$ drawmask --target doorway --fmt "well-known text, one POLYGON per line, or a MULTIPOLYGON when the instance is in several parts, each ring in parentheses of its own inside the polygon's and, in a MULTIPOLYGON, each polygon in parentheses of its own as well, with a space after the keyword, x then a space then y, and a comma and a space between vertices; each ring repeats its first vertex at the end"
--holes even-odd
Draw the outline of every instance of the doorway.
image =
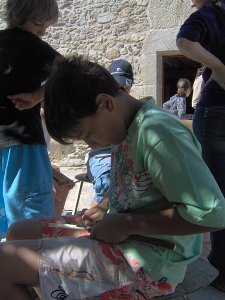
MULTIPOLYGON (((193 85, 197 69, 201 66, 200 63, 194 61, 180 54, 179 51, 172 51, 170 52, 160 52, 158 58, 158 68, 159 72, 157 80, 159 82, 159 86, 161 86, 161 90, 158 91, 157 99, 161 105, 168 100, 175 94, 177 89, 176 85, 179 78, 186 78, 190 80, 193 85)), ((193 109, 191 105, 192 92, 189 97, 188 96, 186 100, 187 106, 187 113, 193 113, 193 109)))

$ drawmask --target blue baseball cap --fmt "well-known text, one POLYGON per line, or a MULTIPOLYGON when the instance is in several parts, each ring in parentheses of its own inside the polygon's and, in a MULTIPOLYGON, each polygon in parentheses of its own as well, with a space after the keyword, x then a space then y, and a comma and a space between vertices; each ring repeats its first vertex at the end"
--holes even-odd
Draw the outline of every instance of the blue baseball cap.
POLYGON ((131 64, 128 61, 120 59, 112 62, 108 69, 108 70, 115 79, 120 85, 125 85, 132 86, 134 80, 133 76, 133 72, 131 64))

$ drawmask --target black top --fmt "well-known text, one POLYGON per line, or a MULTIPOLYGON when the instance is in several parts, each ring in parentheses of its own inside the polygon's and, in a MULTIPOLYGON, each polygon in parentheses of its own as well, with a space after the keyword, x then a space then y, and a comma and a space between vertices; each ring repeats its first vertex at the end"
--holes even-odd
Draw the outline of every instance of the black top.
POLYGON ((48 68, 53 62, 58 53, 50 46, 35 35, 31 33, 15 27, 0 31, 0 147, 8 147, 20 144, 45 144, 44 136, 41 123, 40 112, 40 103, 30 109, 21 111, 17 111, 6 96, 25 92, 31 92, 39 88, 42 82, 46 80, 49 74, 49 70, 48 68))
MULTIPOLYGON (((176 38, 185 38, 193 42, 198 42, 206 49, 218 58, 225 64, 225 13, 219 8, 214 5, 206 5, 199 9, 191 15, 184 23, 181 27, 179 32, 176 38)), ((205 107, 214 106, 225 105, 225 92, 214 80, 204 87, 202 94, 197 107, 205 107)), ((203 75, 204 81, 207 81, 211 74, 211 70, 207 67, 203 75)))

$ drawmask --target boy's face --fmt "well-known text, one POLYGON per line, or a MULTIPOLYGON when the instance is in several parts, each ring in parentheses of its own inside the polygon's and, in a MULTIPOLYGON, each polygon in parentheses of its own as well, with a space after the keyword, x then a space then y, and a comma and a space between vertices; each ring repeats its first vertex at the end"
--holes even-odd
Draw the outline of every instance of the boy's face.
POLYGON ((49 21, 35 21, 31 20, 33 21, 28 21, 24 23, 24 24, 20 26, 22 29, 32 33, 37 36, 41 38, 45 34, 48 27, 53 25, 54 23, 55 22, 51 20, 49 21))
POLYGON ((85 117, 81 119, 79 125, 76 129, 73 135, 76 139, 80 139, 85 141, 91 148, 96 148, 100 147, 102 148, 107 147, 113 144, 119 144, 125 139, 127 132, 126 124, 120 114, 116 113, 114 109, 112 109, 111 104, 107 104, 107 99, 105 103, 101 103, 96 113, 90 116, 85 117))

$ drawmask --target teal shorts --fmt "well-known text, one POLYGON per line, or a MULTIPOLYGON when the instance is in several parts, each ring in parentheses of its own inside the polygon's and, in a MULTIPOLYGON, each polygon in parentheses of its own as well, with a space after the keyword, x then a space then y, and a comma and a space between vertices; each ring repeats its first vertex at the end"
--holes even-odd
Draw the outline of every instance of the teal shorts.
POLYGON ((28 219, 43 216, 49 216, 54 215, 53 186, 50 160, 48 155, 46 146, 42 145, 19 145, 8 148, 0 149, 0 238, 4 237, 8 227, 17 220, 28 219))

